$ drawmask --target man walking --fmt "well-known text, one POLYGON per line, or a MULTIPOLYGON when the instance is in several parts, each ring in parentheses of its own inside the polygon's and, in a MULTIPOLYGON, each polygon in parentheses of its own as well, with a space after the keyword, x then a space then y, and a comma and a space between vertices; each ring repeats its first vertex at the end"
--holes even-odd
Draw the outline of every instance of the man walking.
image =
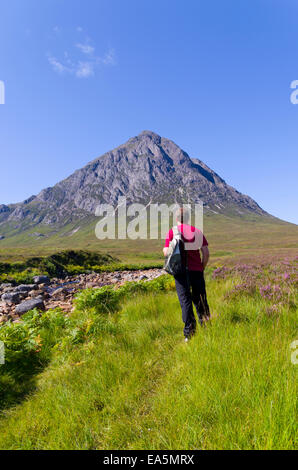
MULTIPOLYGON (((196 330, 196 321, 193 310, 193 304, 195 305, 200 325, 210 318, 210 313, 206 293, 204 275, 204 271, 209 259, 209 255, 208 242, 200 230, 188 224, 189 220, 189 213, 185 208, 179 208, 176 218, 178 231, 181 235, 181 239, 185 248, 183 252, 183 262, 184 268, 182 272, 175 276, 175 283, 178 296, 182 311, 182 319, 184 323, 184 333, 186 343, 196 330), (202 240, 200 250, 197 245, 198 239, 202 240), (201 259, 200 251, 202 255, 201 259)), ((174 236, 173 228, 168 233, 165 241, 165 245, 163 249, 164 256, 167 256, 169 246, 174 236)))

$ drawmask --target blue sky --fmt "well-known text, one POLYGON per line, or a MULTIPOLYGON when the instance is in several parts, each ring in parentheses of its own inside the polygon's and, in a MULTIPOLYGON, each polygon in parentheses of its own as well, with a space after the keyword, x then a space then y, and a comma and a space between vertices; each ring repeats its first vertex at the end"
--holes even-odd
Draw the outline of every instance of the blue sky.
POLYGON ((298 2, 294 0, 152 0, 2 0, 0 7, 0 78, 5 84, 6 105, 0 105, 0 142, 1 170, 0 203, 18 202, 61 180, 96 157, 120 144, 145 129, 149 129, 173 140, 192 156, 200 158, 238 190, 253 197, 265 210, 283 219, 298 223, 297 179, 298 165, 296 136, 298 129, 298 106, 290 103, 291 82, 298 79, 298 2))

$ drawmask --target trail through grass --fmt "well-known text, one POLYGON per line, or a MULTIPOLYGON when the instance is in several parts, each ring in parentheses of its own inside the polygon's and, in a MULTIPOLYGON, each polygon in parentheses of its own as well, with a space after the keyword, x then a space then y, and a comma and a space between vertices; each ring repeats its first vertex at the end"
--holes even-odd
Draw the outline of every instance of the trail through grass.
MULTIPOLYGON (((231 302, 225 298, 225 293, 232 288, 233 280, 208 281, 209 301, 214 318, 208 326, 200 329, 190 343, 184 345, 180 309, 175 292, 138 295, 124 302, 119 313, 102 316, 103 320, 99 327, 83 341, 72 347, 57 347, 48 367, 37 377, 37 388, 20 404, 3 412, 0 421, 0 449, 256 449, 295 448, 295 419, 297 367, 290 362, 290 345, 297 333, 295 326, 297 311, 285 305, 277 316, 266 315, 266 301, 256 296, 241 296, 231 302)), ((82 309, 75 314, 88 323, 90 310, 82 309)))

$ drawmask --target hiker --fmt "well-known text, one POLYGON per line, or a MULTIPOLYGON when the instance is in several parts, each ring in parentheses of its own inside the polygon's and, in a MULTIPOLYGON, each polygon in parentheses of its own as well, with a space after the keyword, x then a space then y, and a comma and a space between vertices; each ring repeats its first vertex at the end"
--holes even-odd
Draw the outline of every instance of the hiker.
POLYGON ((182 311, 182 319, 184 323, 184 329, 185 343, 195 333, 196 327, 196 320, 194 315, 192 302, 195 305, 199 322, 203 326, 204 322, 210 318, 209 306, 208 306, 205 286, 204 271, 209 259, 209 254, 208 243, 205 237, 200 230, 188 224, 190 216, 188 211, 184 208, 180 208, 176 213, 177 227, 173 227, 167 234, 163 251, 165 257, 168 255, 170 242, 174 239, 174 232, 178 233, 182 242, 183 247, 181 255, 182 259, 182 271, 174 275, 177 293, 182 311), (202 241, 198 244, 194 241, 199 239, 202 241), (202 259, 200 255, 201 250, 202 259))

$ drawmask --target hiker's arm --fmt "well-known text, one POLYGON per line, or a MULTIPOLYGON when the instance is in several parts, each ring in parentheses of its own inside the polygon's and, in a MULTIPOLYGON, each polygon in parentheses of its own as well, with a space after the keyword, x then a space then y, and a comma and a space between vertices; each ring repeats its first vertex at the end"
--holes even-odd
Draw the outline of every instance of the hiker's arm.
POLYGON ((165 245, 163 249, 163 253, 166 258, 168 254, 168 252, 169 246, 171 241, 173 238, 173 232, 171 229, 167 234, 165 242, 165 245))
POLYGON ((202 260, 203 268, 205 269, 207 265, 209 258, 209 251, 208 246, 202 246, 201 250, 202 256, 202 260))

